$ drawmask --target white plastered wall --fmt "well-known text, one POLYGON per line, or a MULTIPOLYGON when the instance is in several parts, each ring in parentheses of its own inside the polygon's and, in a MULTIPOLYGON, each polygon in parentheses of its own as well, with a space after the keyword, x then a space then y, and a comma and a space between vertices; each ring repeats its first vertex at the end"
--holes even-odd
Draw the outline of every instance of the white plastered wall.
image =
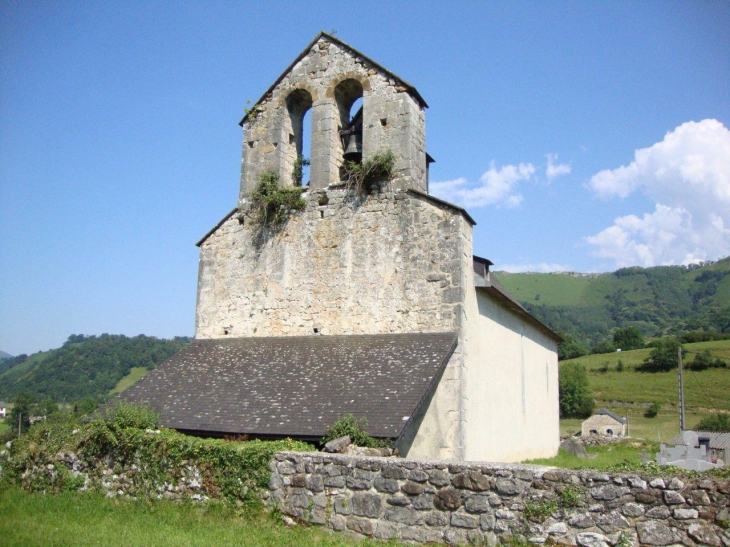
POLYGON ((557 342, 518 316, 484 291, 471 288, 471 299, 467 290, 466 308, 467 351, 465 357, 465 393, 466 397, 465 460, 511 462, 556 455, 559 445, 559 427, 557 342))

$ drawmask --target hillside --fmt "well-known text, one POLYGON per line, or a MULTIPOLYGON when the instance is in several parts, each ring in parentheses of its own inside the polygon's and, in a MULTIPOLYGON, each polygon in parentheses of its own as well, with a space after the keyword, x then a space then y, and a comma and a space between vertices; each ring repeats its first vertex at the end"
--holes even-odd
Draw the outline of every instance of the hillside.
POLYGON ((13 356, 6 352, 2 351, 0 351, 0 360, 3 360, 8 359, 13 357, 13 356))
POLYGON ((692 330, 715 330, 721 333, 730 333, 730 256, 714 263, 685 266, 664 266, 651 268, 631 267, 604 274, 540 273, 518 273, 494 272, 496 276, 513 296, 519 300, 533 314, 555 330, 569 333, 585 346, 590 347, 609 337, 614 328, 636 327, 647 337, 657 337, 667 334, 676 334, 692 330))
MULTIPOLYGON (((596 402, 596 408, 605 407, 630 418, 632 435, 638 437, 659 441, 669 439, 679 431, 678 418, 678 376, 677 369, 665 372, 642 372, 635 370, 650 354, 651 348, 585 356, 560 362, 560 368, 571 362, 584 365, 588 373, 590 390, 596 402), (652 418, 645 417, 644 413, 651 402, 661 404, 659 416, 652 418)), ((714 411, 730 412, 730 368, 716 368, 697 371, 685 366, 684 390, 687 425, 691 428, 702 418, 714 411)), ((730 364, 730 340, 684 344, 686 365, 690 365, 697 354, 706 351, 730 364)), ((581 419, 560 420, 563 434, 571 434, 580 430, 581 419)))
POLYGON ((121 335, 102 334, 98 336, 71 335, 61 348, 29 355, 22 355, 0 362, 0 400, 12 401, 17 393, 27 393, 61 402, 93 397, 102 400, 117 387, 120 381, 129 375, 140 377, 140 369, 150 370, 178 351, 189 342, 189 338, 179 337, 169 340, 141 335, 132 338, 121 335))

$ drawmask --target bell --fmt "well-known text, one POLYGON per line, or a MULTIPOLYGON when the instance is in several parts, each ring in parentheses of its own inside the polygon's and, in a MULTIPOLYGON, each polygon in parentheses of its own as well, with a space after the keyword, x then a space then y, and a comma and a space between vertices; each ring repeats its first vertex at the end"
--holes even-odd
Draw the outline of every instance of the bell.
POLYGON ((347 147, 344 152, 343 156, 345 160, 353 162, 360 162, 362 157, 362 133, 353 132, 348 137, 347 147))

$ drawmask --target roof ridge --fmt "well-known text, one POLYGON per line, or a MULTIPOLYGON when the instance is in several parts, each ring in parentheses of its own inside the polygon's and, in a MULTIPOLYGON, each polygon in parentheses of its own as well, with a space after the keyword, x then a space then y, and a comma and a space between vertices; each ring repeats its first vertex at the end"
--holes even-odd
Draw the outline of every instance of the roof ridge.
MULTIPOLYGON (((414 86, 404 79, 352 46, 331 34, 321 30, 315 37, 284 70, 276 79, 273 83, 252 106, 250 110, 263 101, 295 66, 298 62, 306 56, 311 49, 320 39, 325 38, 330 41, 342 46, 388 75, 399 81, 418 101, 425 109, 429 106, 414 86)), ((247 119, 249 114, 247 112, 238 124, 242 126, 247 119)))

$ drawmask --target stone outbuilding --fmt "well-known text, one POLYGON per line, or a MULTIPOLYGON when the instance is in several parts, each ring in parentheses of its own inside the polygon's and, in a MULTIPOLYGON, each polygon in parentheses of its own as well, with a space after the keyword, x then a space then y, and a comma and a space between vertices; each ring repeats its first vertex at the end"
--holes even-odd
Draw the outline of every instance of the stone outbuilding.
POLYGON ((289 437, 316 441, 345 412, 367 420, 370 435, 393 439, 402 456, 440 459, 511 461, 556 455, 559 442, 557 346, 560 337, 530 314, 506 292, 490 271, 491 261, 473 255, 473 219, 464 209, 429 195, 425 127, 426 102, 411 84, 332 35, 320 33, 255 103, 242 121, 243 147, 239 204, 197 243, 200 248, 195 341, 122 394, 124 399, 151 404, 161 413, 163 425, 206 436, 241 434, 262 438, 289 437), (282 212, 286 220, 275 225, 262 221, 254 197, 264 175, 284 189, 302 188, 302 204, 282 212), (355 185, 351 169, 388 156, 395 158, 391 169, 385 168, 355 185), (309 177, 302 176, 307 141, 311 143, 309 177), (311 134, 306 138, 306 119, 311 119, 311 134))
POLYGON ((583 422, 581 428, 581 436, 586 437, 593 435, 612 436, 626 437, 627 433, 628 419, 617 414, 605 408, 602 408, 583 422))

